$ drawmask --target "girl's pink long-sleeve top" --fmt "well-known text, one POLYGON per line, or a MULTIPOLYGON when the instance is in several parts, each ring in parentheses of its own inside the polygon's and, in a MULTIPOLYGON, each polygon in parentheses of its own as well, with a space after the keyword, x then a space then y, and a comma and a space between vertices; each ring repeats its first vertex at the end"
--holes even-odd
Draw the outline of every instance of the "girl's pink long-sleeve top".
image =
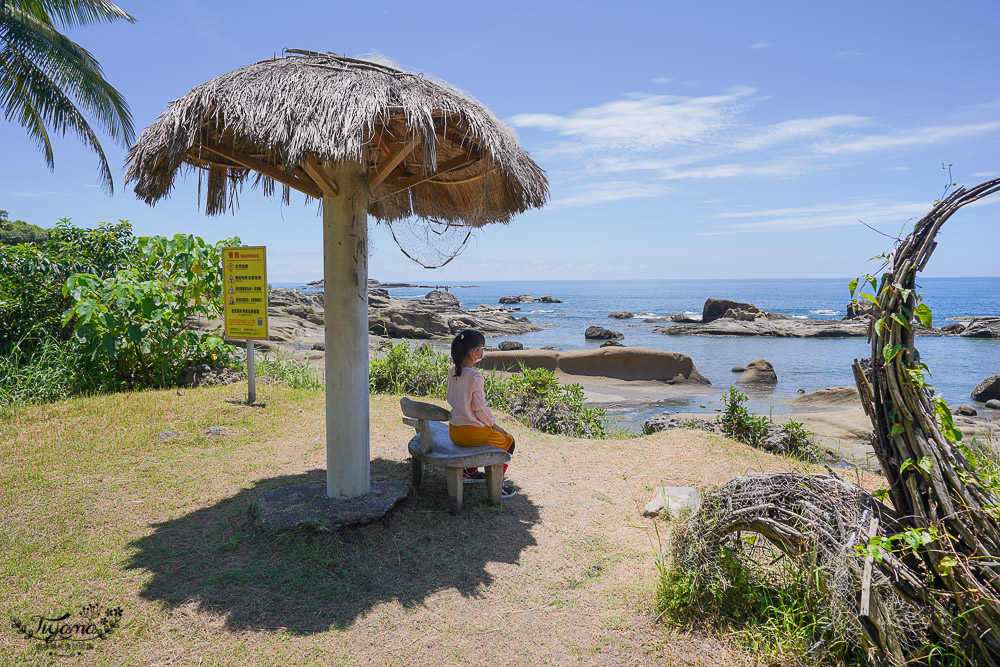
POLYGON ((484 380, 482 374, 470 367, 463 367, 460 377, 455 377, 455 372, 453 368, 449 370, 447 393, 447 400, 452 409, 452 417, 450 424, 454 426, 466 426, 491 427, 497 422, 486 402, 484 390, 484 380))

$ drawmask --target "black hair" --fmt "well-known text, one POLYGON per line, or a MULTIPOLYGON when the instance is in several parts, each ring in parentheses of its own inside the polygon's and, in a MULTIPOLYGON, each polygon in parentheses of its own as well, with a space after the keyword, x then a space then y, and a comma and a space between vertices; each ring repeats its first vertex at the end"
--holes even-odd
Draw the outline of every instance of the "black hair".
POLYGON ((465 329, 457 334, 451 345, 451 357, 455 365, 455 377, 461 376, 462 365, 467 354, 476 347, 480 347, 485 345, 485 336, 480 332, 473 329, 465 329))

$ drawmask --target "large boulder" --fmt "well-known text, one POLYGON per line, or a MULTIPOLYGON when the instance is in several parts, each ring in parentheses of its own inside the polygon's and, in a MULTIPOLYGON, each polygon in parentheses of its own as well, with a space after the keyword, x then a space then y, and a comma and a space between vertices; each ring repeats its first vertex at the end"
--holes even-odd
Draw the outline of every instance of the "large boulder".
POLYGON ((817 390, 800 396, 787 402, 799 406, 807 406, 828 409, 838 408, 857 407, 861 406, 861 399, 858 390, 855 386, 843 386, 817 390))
POLYGON ((708 298, 703 307, 701 322, 707 323, 724 317, 727 310, 734 309, 752 312, 761 312, 752 304, 721 299, 708 298))
POLYGON ((625 311, 616 311, 609 314, 607 317, 617 319, 631 319, 635 316, 633 313, 625 311))
POLYGON ((971 396, 975 401, 985 402, 994 399, 1000 399, 1000 374, 996 374, 982 381, 972 392, 971 396))
POLYGON ((978 317, 972 320, 960 335, 963 337, 980 338, 1000 338, 1000 317, 989 316, 991 317, 978 317))
POLYGON ((452 293, 439 290, 434 290, 425 295, 423 301, 428 305, 434 307, 439 307, 445 309, 457 309, 460 305, 459 301, 452 293))
POLYGON ((606 329, 604 327, 596 326, 589 326, 585 332, 585 338, 595 340, 606 340, 610 339, 619 340, 624 338, 624 334, 620 332, 606 329))
POLYGON ((679 353, 627 347, 605 347, 594 350, 561 351, 557 357, 558 370, 570 375, 599 376, 623 380, 634 380, 661 381, 671 384, 711 384, 697 370, 689 356, 679 353))
POLYGON ((522 350, 525 348, 521 342, 513 341, 501 341, 498 345, 498 349, 501 351, 509 351, 522 350))
POLYGON ((765 359, 760 358, 752 361, 747 365, 745 370, 737 381, 737 384, 762 385, 773 385, 777 383, 777 377, 773 365, 765 359))

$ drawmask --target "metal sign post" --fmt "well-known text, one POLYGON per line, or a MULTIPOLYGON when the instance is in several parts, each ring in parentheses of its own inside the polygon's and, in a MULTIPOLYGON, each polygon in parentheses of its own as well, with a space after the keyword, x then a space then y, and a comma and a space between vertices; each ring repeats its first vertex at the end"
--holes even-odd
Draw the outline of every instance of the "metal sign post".
POLYGON ((241 338, 247 340, 248 403, 254 403, 256 396, 254 358, 254 339, 268 339, 266 259, 266 247, 252 247, 222 248, 222 268, 224 292, 224 310, 225 336, 229 338, 241 338))

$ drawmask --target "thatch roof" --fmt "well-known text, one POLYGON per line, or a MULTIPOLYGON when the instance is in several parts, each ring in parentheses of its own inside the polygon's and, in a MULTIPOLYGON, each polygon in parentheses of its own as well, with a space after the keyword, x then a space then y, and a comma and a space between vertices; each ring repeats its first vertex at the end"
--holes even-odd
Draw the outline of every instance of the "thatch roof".
POLYGON ((169 194, 180 171, 194 169, 207 173, 206 212, 211 215, 235 208, 241 186, 249 176, 270 195, 277 180, 287 201, 290 186, 317 198, 325 188, 338 187, 324 181, 320 167, 325 162, 361 161, 368 169, 371 200, 369 214, 390 221, 414 215, 477 226, 491 222, 503 222, 531 207, 541 207, 549 197, 545 173, 519 145, 515 133, 472 97, 447 85, 373 61, 348 58, 329 53, 288 51, 286 56, 262 61, 223 75, 198 86, 177 101, 143 132, 128 154, 126 180, 135 182, 135 194, 150 205, 169 194))

